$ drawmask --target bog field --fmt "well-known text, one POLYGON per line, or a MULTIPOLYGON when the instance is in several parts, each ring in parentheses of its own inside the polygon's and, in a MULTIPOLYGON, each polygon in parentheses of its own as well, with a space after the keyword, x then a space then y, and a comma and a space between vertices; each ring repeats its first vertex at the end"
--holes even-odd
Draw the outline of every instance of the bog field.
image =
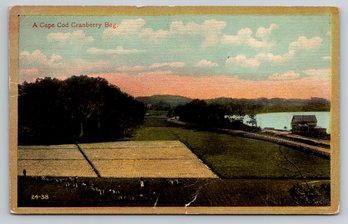
POLYGON ((119 142, 101 143, 67 145, 37 146, 21 146, 19 149, 19 165, 18 169, 19 175, 24 175, 24 169, 27 176, 52 176, 101 177, 132 178, 214 178, 218 177, 204 164, 182 143, 178 141, 123 141, 119 142))
POLYGON ((330 159, 269 142, 205 130, 173 126, 167 123, 165 115, 153 115, 146 118, 144 126, 138 129, 132 137, 121 139, 115 142, 93 143, 82 143, 65 145, 31 146, 23 145, 18 147, 18 204, 23 207, 86 206, 303 206, 330 205, 330 159), (45 195, 48 200, 33 200, 32 196, 45 195), (25 168, 26 177, 22 174, 25 168))

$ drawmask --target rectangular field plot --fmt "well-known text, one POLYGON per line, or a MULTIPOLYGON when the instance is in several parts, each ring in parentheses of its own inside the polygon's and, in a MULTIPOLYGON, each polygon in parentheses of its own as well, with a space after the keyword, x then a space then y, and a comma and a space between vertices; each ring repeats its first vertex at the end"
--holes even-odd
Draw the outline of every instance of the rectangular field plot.
POLYGON ((90 166, 86 160, 19 160, 18 165, 18 175, 23 175, 23 170, 25 168, 27 176, 76 176, 93 177, 97 176, 90 166))
POLYGON ((77 148, 76 145, 72 144, 62 144, 60 145, 19 145, 18 148, 19 150, 24 149, 75 149, 77 148))
POLYGON ((217 178, 217 176, 180 141, 126 141, 122 142, 99 143, 85 144, 74 145, 48 146, 20 146, 18 152, 18 175, 23 175, 24 168, 27 176, 73 176, 96 177, 98 172, 101 177, 117 177, 128 178, 137 177, 171 178, 175 177, 180 178, 217 178))
POLYGON ((26 175, 31 176, 75 176, 96 177, 96 174, 76 145, 70 144, 72 145, 53 145, 45 146, 47 145, 31 146, 19 146, 18 155, 18 175, 23 175, 23 170, 26 169, 26 175))
POLYGON ((103 148, 103 149, 108 148, 129 148, 127 149, 133 148, 137 149, 142 148, 163 148, 182 147, 186 147, 184 144, 179 141, 169 141, 171 140, 165 141, 159 141, 155 140, 157 141, 125 141, 113 142, 95 143, 83 144, 79 144, 80 147, 84 149, 88 149, 103 148))
POLYGON ((37 149, 27 149, 19 150, 18 153, 18 158, 21 159, 41 159, 39 160, 46 159, 59 160, 78 159, 83 160, 84 158, 80 151, 77 148, 73 149, 74 148, 68 149, 61 149, 55 148, 47 149, 39 148, 37 149))
POLYGON ((183 145, 177 147, 166 148, 162 146, 163 147, 143 147, 139 146, 138 148, 128 148, 124 147, 120 148, 98 148, 82 149, 90 160, 96 159, 116 159, 114 160, 123 159, 146 160, 150 159, 155 160, 153 159, 160 160, 174 160, 172 159, 181 160, 194 160, 198 158, 192 153, 183 145))
POLYGON ((172 177, 193 178, 197 177, 212 178, 218 177, 182 143, 178 141, 131 141, 129 142, 119 142, 92 144, 81 144, 80 147, 87 156, 96 169, 102 177, 157 177, 161 178, 172 177))
POLYGON ((93 163, 98 171, 102 177, 120 177, 124 178, 135 177, 160 178, 189 178, 193 177, 198 178, 215 178, 217 177, 209 168, 204 166, 199 160, 94 160, 93 163))

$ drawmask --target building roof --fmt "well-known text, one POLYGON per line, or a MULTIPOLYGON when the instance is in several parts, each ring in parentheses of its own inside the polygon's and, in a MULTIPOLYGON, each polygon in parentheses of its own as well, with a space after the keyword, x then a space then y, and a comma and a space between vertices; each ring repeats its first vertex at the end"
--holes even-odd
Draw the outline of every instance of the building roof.
POLYGON ((292 122, 302 122, 300 123, 304 122, 317 123, 317 120, 315 115, 293 115, 292 122))

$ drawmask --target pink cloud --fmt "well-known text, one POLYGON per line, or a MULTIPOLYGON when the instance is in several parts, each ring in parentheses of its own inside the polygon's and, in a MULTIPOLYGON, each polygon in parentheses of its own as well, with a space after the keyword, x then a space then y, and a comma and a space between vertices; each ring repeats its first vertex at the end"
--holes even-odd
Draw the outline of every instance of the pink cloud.
POLYGON ((138 73, 142 76, 160 76, 172 74, 175 72, 168 70, 159 70, 157 71, 153 71, 138 73))
POLYGON ((68 78, 67 76, 60 76, 56 77, 58 80, 64 80, 68 78))
POLYGON ((145 71, 162 68, 164 67, 173 68, 181 68, 185 66, 185 64, 184 62, 176 61, 174 62, 156 63, 152 64, 148 66, 137 65, 135 66, 121 66, 116 68, 115 70, 119 72, 138 72, 145 71))
POLYGON ((38 74, 38 69, 34 67, 30 68, 24 69, 22 71, 22 75, 23 74, 27 76, 34 76, 38 74))
POLYGON ((166 74, 162 74, 158 73, 148 73, 140 75, 131 75, 122 73, 112 74, 98 74, 92 75, 106 78, 111 83, 117 86, 122 90, 134 96, 146 96, 158 94, 165 94, 186 96, 192 98, 214 98, 218 97, 249 98, 258 98, 262 97, 271 98, 277 97, 284 98, 304 98, 317 97, 330 98, 330 79, 321 77, 308 77, 300 79, 283 81, 265 80, 261 81, 253 80, 242 80, 236 77, 226 76, 197 76, 166 74))
POLYGON ((28 81, 35 81, 35 80, 38 76, 39 71, 38 68, 34 67, 30 67, 32 68, 20 69, 20 79, 19 81, 21 82, 25 80, 28 81))
POLYGON ((287 80, 298 79, 300 76, 300 74, 296 72, 292 71, 288 71, 284 73, 275 73, 269 76, 268 79, 271 80, 275 81, 279 80, 277 81, 287 80))

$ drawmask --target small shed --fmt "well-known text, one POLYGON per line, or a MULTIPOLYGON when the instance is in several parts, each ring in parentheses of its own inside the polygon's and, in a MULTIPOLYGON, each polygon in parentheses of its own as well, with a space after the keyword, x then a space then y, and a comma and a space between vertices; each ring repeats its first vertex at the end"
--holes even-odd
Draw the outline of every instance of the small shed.
POLYGON ((307 133, 309 134, 315 132, 316 132, 317 120, 316 116, 314 115, 294 115, 291 122, 292 129, 292 133, 296 133, 301 134, 307 133))

